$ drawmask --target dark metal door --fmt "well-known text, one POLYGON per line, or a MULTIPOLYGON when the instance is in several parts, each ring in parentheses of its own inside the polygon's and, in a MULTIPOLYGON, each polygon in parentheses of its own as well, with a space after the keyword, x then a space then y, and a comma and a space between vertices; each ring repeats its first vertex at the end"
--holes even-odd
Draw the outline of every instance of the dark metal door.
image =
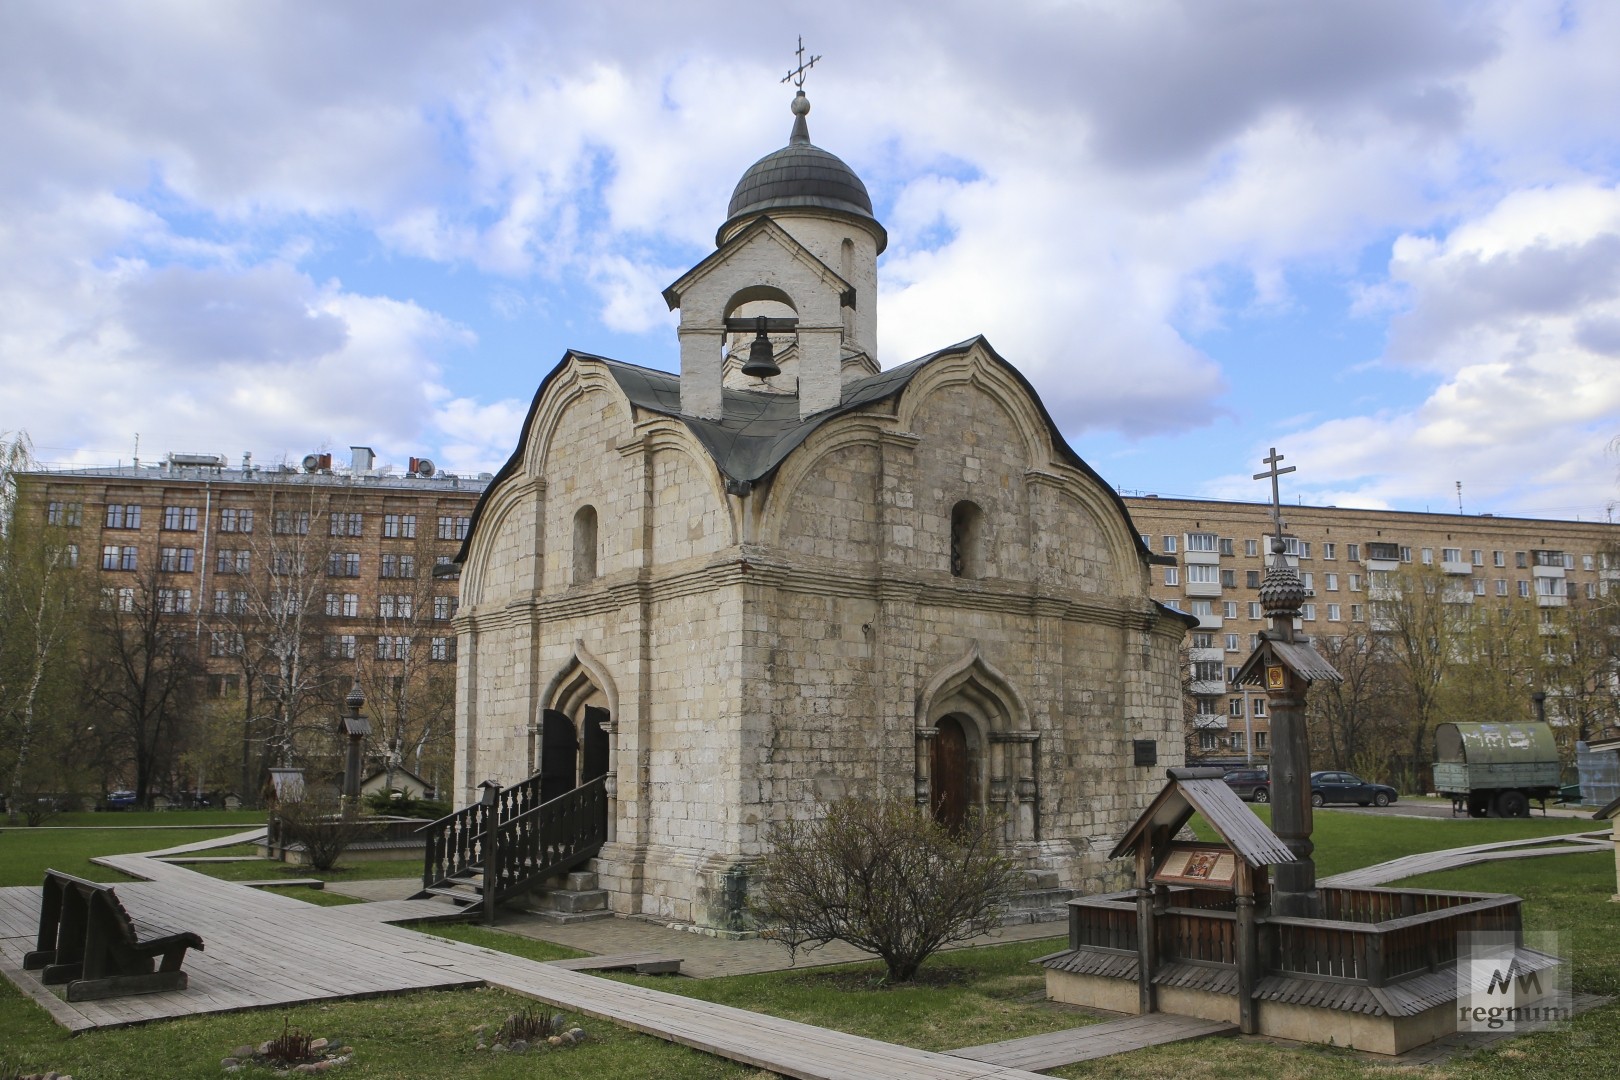
POLYGON ((970 799, 969 768, 969 753, 966 735, 959 721, 952 717, 947 717, 938 722, 936 737, 932 740, 930 765, 931 789, 931 810, 935 820, 952 829, 959 828, 965 821, 970 799))
POLYGON ((546 709, 542 714, 541 749, 540 771, 541 775, 541 801, 545 802, 564 794, 575 788, 578 742, 572 721, 563 713, 546 709))

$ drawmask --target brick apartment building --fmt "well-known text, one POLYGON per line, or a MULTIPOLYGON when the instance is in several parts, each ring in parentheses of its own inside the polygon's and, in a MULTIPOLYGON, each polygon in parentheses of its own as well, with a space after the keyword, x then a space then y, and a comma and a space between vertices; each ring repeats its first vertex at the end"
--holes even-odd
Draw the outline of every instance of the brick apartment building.
POLYGON ((249 457, 232 469, 221 456, 172 454, 158 464, 32 472, 18 477, 22 506, 61 532, 71 558, 95 571, 104 604, 131 611, 137 603, 155 603, 164 616, 190 627, 214 697, 234 695, 242 688, 244 643, 260 625, 303 612, 311 649, 342 697, 350 677, 381 674, 395 685, 419 672, 452 688, 455 673, 457 581, 442 571, 466 535, 474 504, 490 478, 440 474, 429 461, 413 458, 405 471, 378 466, 370 448, 353 447, 350 462, 334 465, 330 454, 309 454, 300 465, 254 466, 249 457))
MULTIPOLYGON (((1374 603, 1387 595, 1389 576, 1409 564, 1436 566, 1448 579, 1447 599, 1460 604, 1535 604, 1545 625, 1556 625, 1559 610, 1575 599, 1594 599, 1620 578, 1620 526, 1608 523, 1300 506, 1284 507, 1289 558, 1310 591, 1298 626, 1310 635, 1325 637, 1381 628, 1374 603)), ((1153 568, 1152 597, 1197 617, 1200 625, 1191 632, 1192 692, 1196 700, 1197 752, 1212 759, 1264 761, 1271 749, 1264 693, 1235 686, 1232 678, 1265 624, 1258 597, 1273 528, 1268 504, 1135 496, 1124 499, 1144 542, 1156 554, 1175 558, 1178 565, 1153 568)))

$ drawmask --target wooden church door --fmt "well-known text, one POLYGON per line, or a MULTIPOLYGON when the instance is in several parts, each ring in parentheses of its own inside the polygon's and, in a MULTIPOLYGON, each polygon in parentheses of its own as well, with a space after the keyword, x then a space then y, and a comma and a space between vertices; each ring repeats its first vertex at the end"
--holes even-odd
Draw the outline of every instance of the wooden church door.
POLYGON ((945 717, 938 722, 936 736, 931 740, 930 775, 931 782, 930 807, 935 820, 951 829, 960 828, 965 821, 971 797, 969 748, 966 734, 960 722, 955 717, 945 717))
POLYGON ((583 741, 579 781, 583 784, 607 774, 609 764, 608 729, 610 716, 608 710, 588 705, 584 710, 583 741))
POLYGON ((542 803, 567 793, 575 787, 578 742, 573 724, 566 714, 548 709, 542 712, 540 766, 542 803))

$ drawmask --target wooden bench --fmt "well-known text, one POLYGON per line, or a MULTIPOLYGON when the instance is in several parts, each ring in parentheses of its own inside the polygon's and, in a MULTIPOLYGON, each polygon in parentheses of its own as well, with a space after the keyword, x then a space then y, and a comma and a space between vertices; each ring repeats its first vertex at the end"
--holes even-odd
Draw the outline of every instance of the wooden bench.
POLYGON ((85 880, 59 871, 47 870, 43 886, 36 949, 24 957, 24 969, 40 970, 41 981, 48 985, 66 984, 66 1000, 78 1001, 185 989, 189 976, 180 969, 188 948, 204 949, 202 939, 195 932, 175 930, 146 918, 133 919, 120 902, 112 886, 85 880))

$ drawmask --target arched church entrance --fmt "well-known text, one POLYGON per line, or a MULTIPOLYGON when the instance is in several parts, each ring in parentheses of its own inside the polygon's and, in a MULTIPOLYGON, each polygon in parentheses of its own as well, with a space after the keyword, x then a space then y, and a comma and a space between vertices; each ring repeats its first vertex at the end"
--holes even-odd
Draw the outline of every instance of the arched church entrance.
POLYGON ((948 715, 937 722, 934 736, 930 741, 930 775, 933 781, 930 791, 930 809, 935 821, 954 831, 963 825, 970 809, 976 801, 973 797, 971 750, 967 733, 960 718, 948 715))
POLYGON ((600 782, 605 792, 606 834, 610 840, 614 838, 617 788, 614 764, 614 724, 612 687, 599 665, 582 650, 546 689, 534 746, 542 803, 556 799, 584 785, 600 782))

